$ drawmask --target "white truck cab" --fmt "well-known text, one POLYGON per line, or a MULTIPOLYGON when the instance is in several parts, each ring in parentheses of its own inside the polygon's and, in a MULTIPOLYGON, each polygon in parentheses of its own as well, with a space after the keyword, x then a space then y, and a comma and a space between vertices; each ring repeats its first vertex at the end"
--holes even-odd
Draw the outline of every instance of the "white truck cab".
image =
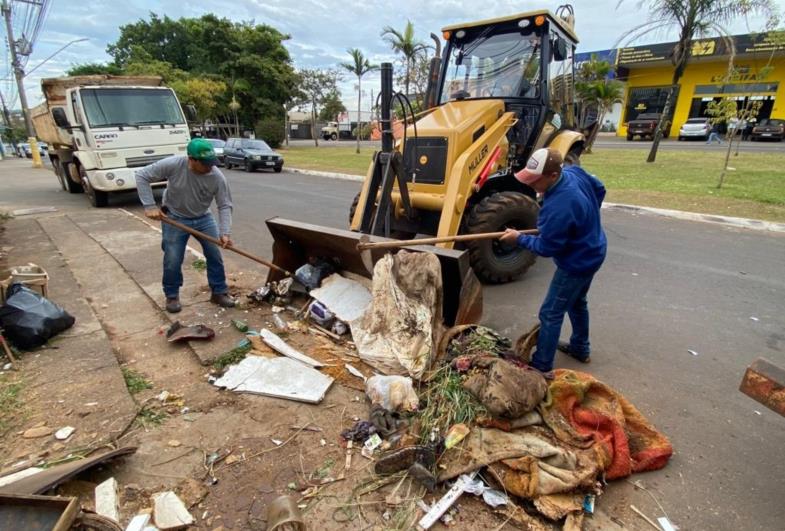
POLYGON ((94 207, 107 206, 109 193, 135 189, 135 173, 137 169, 172 155, 185 154, 186 146, 190 138, 188 126, 181 106, 173 90, 160 85, 160 77, 81 76, 72 78, 44 79, 41 84, 47 101, 32 111, 38 137, 51 145, 49 157, 63 189, 73 193, 85 191, 94 207), (95 83, 97 77, 103 83, 95 83))

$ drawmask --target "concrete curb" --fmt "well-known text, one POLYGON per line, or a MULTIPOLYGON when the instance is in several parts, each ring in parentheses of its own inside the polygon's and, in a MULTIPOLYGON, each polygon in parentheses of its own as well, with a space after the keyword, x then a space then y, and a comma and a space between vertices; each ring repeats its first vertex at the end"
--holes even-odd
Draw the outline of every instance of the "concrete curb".
MULTIPOLYGON (((761 220, 691 212, 634 205, 611 203, 603 203, 603 208, 608 209, 639 213, 645 213, 675 219, 704 222, 761 231, 785 233, 785 223, 770 222, 761 220)), ((287 170, 295 173, 359 182, 364 181, 364 176, 349 174, 294 168, 287 168, 287 170)))

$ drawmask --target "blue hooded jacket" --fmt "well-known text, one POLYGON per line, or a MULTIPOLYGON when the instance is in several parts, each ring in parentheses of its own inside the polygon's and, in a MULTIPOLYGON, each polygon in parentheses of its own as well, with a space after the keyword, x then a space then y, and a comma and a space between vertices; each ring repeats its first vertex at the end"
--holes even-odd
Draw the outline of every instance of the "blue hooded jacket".
POLYGON ((567 166, 562 171, 560 179, 544 194, 543 204, 538 217, 539 236, 521 235, 518 239, 518 245, 544 257, 552 257, 557 266, 572 274, 583 275, 594 273, 600 268, 606 255, 607 239, 601 225, 600 210, 606 191, 602 182, 577 166, 567 166))

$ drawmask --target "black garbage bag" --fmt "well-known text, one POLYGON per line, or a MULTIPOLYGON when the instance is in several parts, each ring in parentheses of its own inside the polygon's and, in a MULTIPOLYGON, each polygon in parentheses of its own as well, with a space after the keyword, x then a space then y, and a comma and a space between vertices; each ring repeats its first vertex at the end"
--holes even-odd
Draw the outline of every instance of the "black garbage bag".
POLYGON ((0 308, 0 327, 4 330, 3 334, 18 348, 28 350, 42 345, 55 335, 73 326, 75 319, 61 307, 34 291, 20 283, 14 283, 8 288, 6 302, 0 308))

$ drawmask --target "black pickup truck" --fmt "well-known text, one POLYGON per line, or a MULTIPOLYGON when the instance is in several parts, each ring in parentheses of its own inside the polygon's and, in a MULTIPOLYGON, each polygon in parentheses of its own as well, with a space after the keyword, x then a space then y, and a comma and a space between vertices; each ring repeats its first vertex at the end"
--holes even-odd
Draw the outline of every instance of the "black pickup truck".
MULTIPOLYGON (((634 136, 639 135, 643 139, 648 138, 653 139, 655 132, 661 116, 661 113, 644 113, 637 116, 637 118, 628 122, 627 133, 627 140, 632 141, 634 136)), ((669 134, 669 127, 663 132, 663 137, 667 137, 669 134)))

